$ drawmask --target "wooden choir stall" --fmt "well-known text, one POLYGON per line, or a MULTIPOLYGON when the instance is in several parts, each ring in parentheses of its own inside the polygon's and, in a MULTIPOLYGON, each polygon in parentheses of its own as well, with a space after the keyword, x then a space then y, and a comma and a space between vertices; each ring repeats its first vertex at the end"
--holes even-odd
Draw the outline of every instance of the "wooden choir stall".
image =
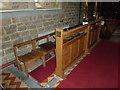
POLYGON ((65 70, 70 67, 75 60, 79 57, 80 57, 86 53, 86 54, 89 53, 89 48, 95 43, 99 40, 100 29, 101 23, 101 19, 90 23, 86 25, 79 25, 71 28, 65 29, 56 29, 56 65, 55 74, 64 79, 66 78, 64 74, 65 70))
POLYGON ((89 36, 88 39, 89 37, 88 45, 89 50, 99 39, 100 31, 101 25, 101 21, 99 20, 97 21, 91 22, 90 24, 90 28, 88 30, 89 36))
POLYGON ((115 29, 119 22, 119 20, 115 19, 105 19, 108 31, 112 34, 115 30, 115 29))

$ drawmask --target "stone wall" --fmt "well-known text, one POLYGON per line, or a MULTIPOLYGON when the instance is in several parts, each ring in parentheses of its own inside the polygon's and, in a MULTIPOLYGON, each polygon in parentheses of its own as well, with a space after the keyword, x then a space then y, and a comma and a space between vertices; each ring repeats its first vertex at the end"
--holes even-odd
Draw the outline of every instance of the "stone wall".
POLYGON ((37 2, 35 5, 36 8, 61 8, 62 7, 62 3, 58 2, 37 2))
POLYGON ((34 8, 34 3, 31 4, 30 2, 11 2, 7 1, 9 2, 5 1, 7 2, 0 2, 0 5, 1 3, 0 9, 5 10, 14 10, 23 9, 27 9, 34 8))
POLYGON ((61 6, 62 6, 60 2, 35 2, 37 3, 33 2, 11 2, 7 1, 9 2, 5 1, 7 2, 0 2, 0 6, 1 4, 0 9, 1 11, 1 9, 4 10, 15 10, 28 9, 32 9, 43 8, 47 9, 46 8, 48 9, 49 8, 61 8, 61 6))
MULTIPOLYGON (((13 50, 13 45, 29 40, 33 39, 39 36, 38 35, 38 34, 52 30, 58 27, 64 26, 68 25, 73 26, 79 23, 79 8, 80 6, 78 2, 76 3, 62 3, 62 8, 61 10, 57 10, 45 11, 39 11, 41 10, 33 11, 34 12, 38 12, 32 14, 27 11, 21 12, 23 11, 17 13, 17 12, 3 13, 2 20, 1 18, 2 25, 0 26, 0 30, 2 30, 2 32, 0 33, 2 37, 1 36, 2 41, 0 45, 1 49, 0 52, 2 55, 2 57, 0 57, 0 60, 2 60, 2 64, 5 64, 13 60, 15 60, 15 58, 13 50), (30 14, 26 14, 26 12, 27 12, 30 14), (39 13, 40 12, 42 13, 39 13)), ((31 47, 29 46, 24 46, 26 47, 22 47, 20 51, 19 49, 19 54, 23 54, 30 51, 31 47)))

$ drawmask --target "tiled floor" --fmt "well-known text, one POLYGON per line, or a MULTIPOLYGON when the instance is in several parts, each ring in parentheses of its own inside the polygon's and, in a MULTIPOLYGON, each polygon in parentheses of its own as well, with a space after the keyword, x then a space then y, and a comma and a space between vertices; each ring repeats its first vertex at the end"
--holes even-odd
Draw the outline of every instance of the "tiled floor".
MULTIPOLYGON (((9 71, 10 71, 15 75, 23 82, 29 87, 32 88, 42 88, 40 84, 35 81, 35 80, 30 77, 31 78, 26 77, 26 76, 23 72, 19 71, 18 70, 14 65, 12 65, 2 70, 2 72, 9 71)), ((1 72, 0 71, 0 73, 1 73, 1 72)))
MULTIPOLYGON (((39 88, 37 89, 41 88, 45 89, 43 88, 52 88, 55 84, 61 80, 63 80, 61 78, 55 75, 55 77, 47 83, 44 87, 38 82, 31 77, 30 78, 26 77, 26 76, 23 72, 19 71, 18 70, 14 65, 10 65, 12 66, 9 66, 0 71, 0 73, 7 71, 10 71, 15 75, 23 82, 30 88, 32 89, 35 88, 39 88)), ((76 64, 76 63, 80 62, 83 58, 84 57, 87 55, 83 55, 83 57, 79 58, 69 69, 65 72, 65 76, 67 74, 69 74, 70 70, 72 70, 74 66, 75 68, 76 64)))
MULTIPOLYGON (((58 77, 57 79, 57 77, 52 80, 51 83, 49 81, 48 85, 47 85, 44 87, 38 82, 33 78, 31 76, 28 78, 25 74, 25 73, 18 70, 14 65, 11 65, 7 67, 1 70, 0 69, 0 73, 7 71, 10 71, 15 75, 23 82, 30 88, 48 88, 55 83, 56 83, 56 81, 60 78, 58 77), (54 83, 53 84, 53 82, 54 82, 54 83)), ((36 67, 30 68, 32 69, 28 71, 30 71, 37 67, 38 67, 38 62, 40 67, 41 63, 41 60, 38 60, 36 67)), ((52 58, 55 56, 50 57, 52 58)), ((0 86, 0 88, 1 88, 1 87, 0 86)))

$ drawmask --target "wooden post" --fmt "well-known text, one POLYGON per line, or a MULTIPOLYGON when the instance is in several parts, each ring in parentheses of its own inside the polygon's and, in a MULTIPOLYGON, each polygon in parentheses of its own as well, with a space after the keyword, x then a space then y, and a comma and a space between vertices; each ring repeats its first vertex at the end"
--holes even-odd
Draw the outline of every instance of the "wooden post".
POLYGON ((66 76, 65 78, 64 73, 62 65, 62 60, 63 46, 63 29, 56 29, 56 65, 55 74, 60 77, 64 79, 66 79, 66 76))
POLYGON ((85 28, 85 33, 87 33, 87 35, 85 37, 85 53, 88 54, 90 53, 89 46, 89 40, 90 28, 90 24, 88 24, 86 30, 85 28))
POLYGON ((43 61, 43 67, 46 67, 46 64, 45 55, 44 55, 41 57, 43 61))
POLYGON ((16 50, 17 52, 17 47, 15 46, 13 47, 15 58, 16 56, 16 62, 18 70, 21 70, 20 65, 20 63, 18 59, 17 53, 16 50))
POLYGON ((49 38, 50 36, 49 34, 46 41, 49 42, 49 38))
POLYGON ((97 43, 100 39, 100 35, 101 27, 101 21, 103 20, 100 20, 99 23, 99 25, 97 37, 97 43))
POLYGON ((99 25, 98 32, 97 41, 101 40, 100 39, 100 35, 101 27, 101 23, 103 19, 103 17, 99 17, 99 25))

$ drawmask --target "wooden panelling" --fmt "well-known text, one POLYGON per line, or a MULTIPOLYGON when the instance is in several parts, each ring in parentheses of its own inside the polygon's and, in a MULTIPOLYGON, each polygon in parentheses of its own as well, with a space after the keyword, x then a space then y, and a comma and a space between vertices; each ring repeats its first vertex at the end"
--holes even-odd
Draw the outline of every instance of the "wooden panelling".
POLYGON ((88 47, 91 48, 91 46, 97 42, 99 37, 100 25, 99 27, 100 23, 101 22, 97 22, 96 24, 95 22, 93 26, 92 24, 92 28, 94 28, 90 30, 89 36, 88 47))
POLYGON ((100 25, 100 21, 102 20, 98 20, 95 22, 91 22, 90 24, 86 25, 80 25, 82 26, 78 25, 79 26, 75 27, 68 29, 62 30, 64 29, 56 29, 56 52, 57 50, 56 57, 57 57, 56 62, 56 67, 55 74, 64 79, 65 79, 64 72, 76 59, 86 53, 89 53, 89 49, 94 43, 98 41, 99 37, 98 38, 99 32, 98 32, 100 29, 98 25, 100 25), (93 28, 91 30, 90 27, 92 24, 93 28))
POLYGON ((79 49, 78 44, 79 40, 74 41, 71 45, 71 62, 72 62, 78 57, 79 53, 79 51, 78 53, 79 49))
POLYGON ((81 38, 80 37, 79 44, 79 56, 80 56, 84 53, 85 49, 85 36, 81 38))
POLYGON ((63 69, 64 71, 66 67, 70 64, 71 58, 71 46, 69 45, 70 46, 63 47, 63 52, 64 52, 62 56, 63 62, 62 61, 63 69))

